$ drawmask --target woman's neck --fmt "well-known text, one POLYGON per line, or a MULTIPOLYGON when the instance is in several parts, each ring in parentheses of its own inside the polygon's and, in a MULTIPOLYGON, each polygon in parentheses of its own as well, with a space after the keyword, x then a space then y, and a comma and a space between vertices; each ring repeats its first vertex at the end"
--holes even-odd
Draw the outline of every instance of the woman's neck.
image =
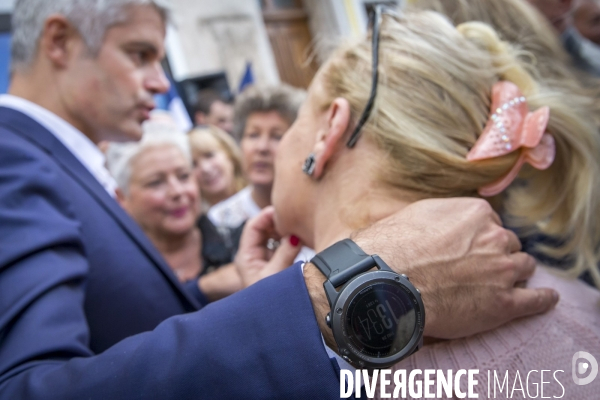
POLYGON ((402 197, 394 197, 392 193, 386 193, 381 190, 366 188, 362 191, 340 190, 336 192, 331 191, 320 204, 315 216, 314 239, 314 249, 318 252, 323 250, 338 241, 349 237, 351 233, 364 228, 397 212, 411 203, 402 197))
POLYGON ((271 197, 272 185, 253 185, 252 193, 251 194, 252 198, 261 210, 262 209, 270 205, 271 205, 271 197))
POLYGON ((349 237, 351 233, 364 228, 397 212, 418 199, 416 195, 407 191, 392 187, 380 182, 381 154, 366 141, 361 145, 362 149, 359 153, 358 148, 348 152, 330 162, 329 171, 322 176, 314 193, 315 204, 313 212, 312 226, 308 228, 312 235, 311 243, 316 252, 321 251, 338 241, 349 237))
POLYGON ((161 253, 180 281, 184 282, 197 277, 201 272, 203 267, 201 258, 202 246, 202 237, 199 229, 196 227, 189 232, 183 235, 172 236, 174 235, 155 234, 149 233, 149 237, 153 243, 161 253))

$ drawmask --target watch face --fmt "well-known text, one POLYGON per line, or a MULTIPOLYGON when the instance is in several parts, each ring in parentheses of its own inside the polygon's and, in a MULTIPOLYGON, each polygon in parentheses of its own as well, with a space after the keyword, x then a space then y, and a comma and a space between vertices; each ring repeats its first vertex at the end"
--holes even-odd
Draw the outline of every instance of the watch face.
POLYGON ((348 307, 344 322, 346 336, 350 344, 362 354, 369 357, 380 358, 392 355, 402 350, 410 341, 416 329, 416 313, 412 297, 403 286, 384 282, 379 282, 366 287, 353 297, 348 307))

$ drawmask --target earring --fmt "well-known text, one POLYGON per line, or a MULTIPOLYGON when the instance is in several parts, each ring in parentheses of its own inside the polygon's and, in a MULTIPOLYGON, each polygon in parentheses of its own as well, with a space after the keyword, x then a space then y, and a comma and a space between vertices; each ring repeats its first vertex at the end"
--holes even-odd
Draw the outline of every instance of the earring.
POLYGON ((306 159, 302 168, 302 171, 309 176, 312 176, 313 173, 316 165, 316 158, 314 153, 310 153, 308 157, 306 159))

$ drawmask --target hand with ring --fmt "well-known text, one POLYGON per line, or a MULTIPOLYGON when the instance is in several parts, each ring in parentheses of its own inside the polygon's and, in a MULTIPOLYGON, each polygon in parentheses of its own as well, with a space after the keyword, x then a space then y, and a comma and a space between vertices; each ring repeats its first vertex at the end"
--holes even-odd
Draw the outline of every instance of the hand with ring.
POLYGON ((291 265, 301 249, 298 237, 292 236, 280 237, 275 228, 274 221, 274 207, 266 207, 259 215, 249 220, 244 227, 238 251, 234 261, 245 288, 260 280, 283 270, 291 265))

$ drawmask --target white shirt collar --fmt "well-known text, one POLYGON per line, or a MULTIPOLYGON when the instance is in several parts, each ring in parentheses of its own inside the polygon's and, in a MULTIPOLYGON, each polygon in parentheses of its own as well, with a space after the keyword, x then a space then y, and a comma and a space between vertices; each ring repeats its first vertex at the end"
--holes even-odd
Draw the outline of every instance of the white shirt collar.
POLYGON ((0 96, 0 105, 9 108, 22 112, 40 124, 53 134, 88 170, 108 192, 114 198, 117 186, 116 182, 105 167, 105 157, 98 147, 86 136, 80 131, 64 120, 55 114, 44 108, 34 103, 22 98, 12 95, 4 94, 0 96))

